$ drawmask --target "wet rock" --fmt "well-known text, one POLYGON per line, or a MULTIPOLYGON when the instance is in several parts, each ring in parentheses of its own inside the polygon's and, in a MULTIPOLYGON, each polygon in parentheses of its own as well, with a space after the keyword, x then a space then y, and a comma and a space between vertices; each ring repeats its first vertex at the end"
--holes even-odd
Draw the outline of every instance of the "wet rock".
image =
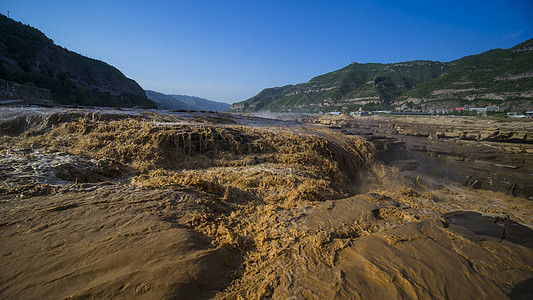
POLYGON ((380 194, 374 193, 369 193, 368 196, 372 197, 380 207, 400 207, 400 203, 386 196, 380 194))
POLYGON ((443 133, 443 136, 446 138, 459 138, 462 134, 464 132, 458 131, 447 131, 443 133))
MULTIPOLYGON (((455 231, 464 233, 467 238, 478 240, 480 235, 495 238, 501 241, 504 237, 505 228, 496 223, 494 220, 487 216, 483 216, 481 213, 468 211, 460 211, 444 214, 443 218, 450 224, 449 231, 454 229, 453 225, 457 226, 455 231), (475 235, 473 235, 463 232, 463 228, 469 231, 475 235)), ((496 219, 497 222, 500 219, 496 219)))
POLYGON ((533 143, 533 132, 529 131, 528 131, 524 138, 524 142, 529 143, 533 143))
POLYGON ((514 142, 526 142, 528 133, 527 131, 516 131, 514 132, 513 132, 511 137, 510 137, 509 141, 514 142))
POLYGON ((495 140, 495 137, 498 136, 499 132, 499 131, 484 131, 479 134, 479 140, 488 141, 495 140))
POLYGON ((480 241, 487 238, 494 238, 500 241, 505 240, 509 242, 529 247, 533 247, 533 230, 512 220, 505 214, 490 214, 471 211, 459 211, 445 214, 442 216, 450 226, 449 229, 466 237, 474 241, 480 241))
POLYGON ((464 140, 477 140, 479 136, 479 133, 473 132, 464 132, 461 136, 460 138, 464 140))
POLYGON ((533 277, 532 277, 516 285, 515 286, 512 291, 508 296, 513 300, 520 300, 533 299, 533 277))

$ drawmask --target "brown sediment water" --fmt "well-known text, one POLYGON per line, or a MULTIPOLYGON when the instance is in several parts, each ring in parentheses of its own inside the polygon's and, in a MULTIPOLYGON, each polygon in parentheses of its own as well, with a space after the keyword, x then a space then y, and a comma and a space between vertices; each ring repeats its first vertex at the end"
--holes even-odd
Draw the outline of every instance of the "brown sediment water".
POLYGON ((531 292, 524 286, 533 275, 533 201, 511 194, 463 185, 450 179, 409 174, 384 159, 379 144, 353 134, 316 125, 219 113, 176 113, 163 111, 66 109, 33 109, 5 108, 0 119, 1 140, 0 161, 0 255, 2 262, 0 292, 1 298, 116 298, 319 299, 435 298, 452 299, 488 299, 524 296, 531 292))

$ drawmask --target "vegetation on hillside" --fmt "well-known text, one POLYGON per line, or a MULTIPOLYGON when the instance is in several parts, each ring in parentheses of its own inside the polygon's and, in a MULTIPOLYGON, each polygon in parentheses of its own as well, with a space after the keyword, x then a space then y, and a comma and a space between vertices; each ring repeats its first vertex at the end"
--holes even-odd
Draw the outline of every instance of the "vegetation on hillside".
POLYGON ((531 51, 533 47, 533 39, 509 49, 495 49, 477 55, 467 56, 451 63, 454 64, 449 68, 445 74, 434 80, 428 82, 406 93, 406 96, 431 98, 433 92, 438 90, 453 89, 457 90, 476 89, 463 92, 461 96, 465 97, 477 94, 496 93, 501 93, 513 91, 529 91, 533 90, 533 52, 531 51))
POLYGON ((416 61, 388 64, 371 63, 363 64, 353 63, 346 67, 314 78, 306 83, 266 89, 250 99, 234 105, 229 109, 236 111, 256 111, 267 110, 271 111, 314 112, 343 111, 391 109, 405 104, 410 108, 453 108, 457 105, 471 104, 480 106, 487 105, 501 105, 507 107, 533 107, 533 39, 509 49, 494 49, 478 55, 468 56, 452 62, 416 61))
POLYGON ((313 78, 307 83, 276 88, 266 89, 254 97, 246 101, 245 105, 247 110, 262 110, 266 109, 275 111, 294 110, 311 111, 326 110, 342 105, 348 107, 359 102, 365 102, 359 105, 370 103, 380 106, 389 106, 395 98, 421 83, 439 76, 448 68, 447 64, 429 61, 414 61, 405 63, 389 64, 361 64, 353 63, 343 69, 313 78))
POLYGON ((119 70, 101 61, 88 58, 56 45, 40 31, 32 27, 13 20, 0 14, 0 79, 43 88, 50 89, 53 100, 62 104, 90 105, 99 106, 119 106, 130 107, 134 106, 155 107, 154 103, 147 98, 142 88, 134 81, 125 77, 119 70))

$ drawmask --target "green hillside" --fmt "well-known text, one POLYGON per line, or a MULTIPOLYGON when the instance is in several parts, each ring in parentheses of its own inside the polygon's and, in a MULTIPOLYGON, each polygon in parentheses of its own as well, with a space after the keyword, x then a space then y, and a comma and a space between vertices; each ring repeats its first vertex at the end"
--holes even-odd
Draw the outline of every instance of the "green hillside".
POLYGON ((104 106, 117 106, 130 107, 134 106, 155 107, 154 103, 147 98, 142 88, 134 81, 126 77, 117 69, 104 62, 88 58, 56 45, 40 31, 32 27, 13 20, 0 14, 0 79, 41 88, 49 89, 53 100, 58 103, 65 104, 104 106))
POLYGON ((242 104, 241 109, 247 111, 269 110, 274 111, 305 111, 316 112, 320 110, 334 110, 340 107, 347 109, 362 106, 368 107, 372 106, 381 107, 389 106, 395 98, 418 85, 441 75, 450 66, 444 63, 428 61, 414 61, 405 63, 387 64, 363 64, 353 63, 342 69, 313 78, 307 83, 276 88, 266 89, 247 101, 232 106, 232 110, 239 110, 239 104, 242 104))
POLYGON ((497 49, 488 51, 478 55, 468 56, 453 62, 451 67, 440 77, 422 84, 398 98, 396 102, 409 101, 437 107, 453 103, 458 104, 469 104, 479 106, 494 104, 513 107, 517 109, 531 107, 533 100, 533 39, 509 49, 497 49))
POLYGON ((465 57, 456 61, 446 63, 430 61, 417 61, 389 64, 370 63, 366 64, 353 63, 342 69, 316 77, 306 83, 266 89, 248 100, 232 105, 230 111, 271 111, 288 112, 353 111, 360 109, 392 109, 405 103, 408 107, 425 108, 452 108, 462 104, 482 105, 497 104, 512 108, 525 108, 533 106, 533 39, 509 49, 496 49, 477 55, 465 57))

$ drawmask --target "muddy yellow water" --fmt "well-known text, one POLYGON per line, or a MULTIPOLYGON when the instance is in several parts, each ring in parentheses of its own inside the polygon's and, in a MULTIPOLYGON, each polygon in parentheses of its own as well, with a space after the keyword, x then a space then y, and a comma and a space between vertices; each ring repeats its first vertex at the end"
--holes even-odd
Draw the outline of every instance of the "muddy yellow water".
POLYGON ((533 273, 533 201, 485 190, 476 190, 443 180, 438 189, 428 187, 422 177, 415 180, 406 179, 395 169, 376 160, 373 146, 361 138, 333 132, 323 127, 229 115, 140 112, 135 114, 122 112, 105 113, 86 110, 64 110, 49 112, 18 112, 11 110, 0 119, 1 140, 0 165, 0 297, 6 299, 122 298, 161 299, 417 299, 502 299, 527 295, 533 273))

